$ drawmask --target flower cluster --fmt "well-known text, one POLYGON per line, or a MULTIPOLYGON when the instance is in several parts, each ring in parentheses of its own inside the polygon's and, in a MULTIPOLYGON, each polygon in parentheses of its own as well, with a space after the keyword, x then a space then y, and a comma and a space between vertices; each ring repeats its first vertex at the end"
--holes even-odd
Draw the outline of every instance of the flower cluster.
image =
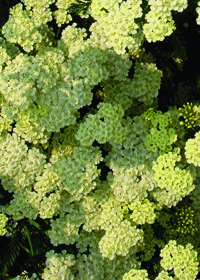
POLYGON ((116 255, 125 256, 127 255, 131 247, 136 246, 137 243, 142 241, 143 240, 142 231, 138 229, 134 226, 131 226, 129 221, 125 220, 126 221, 122 221, 119 225, 117 225, 110 230, 107 230, 105 235, 104 235, 99 243, 100 253, 101 251, 102 256, 111 259, 109 260, 113 260, 116 255))
POLYGON ((84 223, 84 212, 80 209, 79 205, 74 204, 69 206, 69 214, 63 215, 56 219, 55 220, 51 219, 51 230, 48 231, 48 234, 51 240, 51 243, 56 246, 59 244, 65 244, 69 245, 70 244, 74 244, 79 238, 79 230, 80 226, 84 223))
MULTIPOLYGON (((62 31, 61 42, 65 44, 66 47, 67 45, 67 49, 69 53, 69 57, 75 55, 73 54, 80 55, 82 54, 78 52, 82 50, 89 44, 85 40, 87 36, 85 28, 79 28, 77 27, 77 23, 73 23, 72 25, 68 26, 62 31)), ((81 63, 81 59, 79 59, 79 63, 81 63)), ((97 49, 96 51, 98 51, 97 49)), ((82 59, 84 59, 83 57, 82 59)), ((79 70, 81 70, 80 68, 79 70)))
POLYGON ((130 220, 131 221, 137 224, 141 224, 141 225, 146 223, 153 224, 156 217, 155 212, 154 214, 155 205, 152 203, 147 199, 143 200, 145 201, 135 201, 129 204, 128 205, 124 210, 126 210, 125 214, 127 212, 128 212, 126 215, 130 220), (127 214, 129 214, 128 209, 132 211, 130 211, 130 216, 127 214))
MULTIPOLYGON (((23 10, 23 7, 21 3, 19 3, 11 9, 10 10, 10 15, 9 19, 2 29, 3 34, 7 40, 7 41, 21 45, 26 52, 29 52, 34 49, 34 45, 38 46, 41 45, 42 41, 44 40, 43 36, 44 35, 40 33, 44 33, 46 28, 42 26, 44 25, 38 27, 34 22, 34 20, 31 16, 29 11, 25 10, 23 10)), ((48 21, 52 18, 48 18, 47 21, 48 21)), ((38 23, 41 24, 41 22, 38 23)))
POLYGON ((186 142, 185 149, 185 155, 188 163, 193 164, 196 166, 200 166, 200 150, 199 146, 200 136, 200 132, 197 132, 194 139, 190 139, 186 142))
POLYGON ((26 140, 35 144, 39 142, 44 144, 50 137, 50 133, 53 131, 59 131, 61 127, 74 123, 78 115, 75 108, 70 105, 69 98, 66 94, 66 83, 64 80, 64 70, 61 64, 64 60, 63 54, 60 50, 49 47, 50 48, 43 47, 35 58, 33 57, 21 54, 16 57, 4 70, 0 79, 1 89, 4 99, 3 116, 16 122, 15 132, 26 140))
POLYGON ((173 119, 169 111, 163 114, 159 111, 155 112, 151 109, 147 110, 143 115, 146 120, 149 124, 150 128, 150 133, 146 136, 145 143, 147 150, 155 152, 159 151, 160 154, 165 153, 171 151, 173 142, 176 142, 177 138, 176 132, 174 128, 170 127, 173 121, 173 119))
POLYGON ((14 45, 8 42, 2 38, 0 38, 0 72, 2 72, 2 71, 7 64, 10 63, 10 60, 16 57, 20 52, 18 48, 14 45))
POLYGON ((158 185, 158 188, 153 191, 153 195, 160 203, 169 207, 176 206, 177 203, 182 200, 182 198, 189 194, 196 187, 193 183, 193 178, 190 172, 183 169, 183 170, 176 166, 176 162, 178 162, 181 160, 181 156, 179 154, 180 150, 178 148, 176 151, 170 152, 160 156, 157 159, 153 164, 152 169, 155 171, 154 178, 158 185))
MULTIPOLYGON (((72 0, 67 1, 61 0, 57 0, 56 2, 56 6, 58 9, 54 12, 54 16, 56 20, 56 22, 59 27, 63 24, 66 24, 72 20, 72 18, 70 14, 67 11, 70 5, 76 1, 72 0)), ((55 0, 54 1, 55 3, 55 0)))
POLYGON ((115 196, 118 201, 122 202, 127 203, 131 202, 135 200, 139 200, 143 201, 148 195, 148 192, 153 190, 156 185, 153 178, 153 174, 151 170, 152 159, 156 160, 157 156, 150 154, 145 153, 144 145, 142 145, 133 151, 134 150, 121 150, 113 152, 110 152, 106 159, 106 163, 111 169, 113 173, 108 176, 108 180, 115 196))
POLYGON ((129 1, 114 0, 110 1, 106 0, 103 1, 97 0, 92 2, 90 7, 89 14, 97 21, 91 25, 90 30, 92 32, 91 39, 94 42, 101 48, 105 48, 114 49, 117 54, 125 54, 126 48, 135 55, 138 55, 140 51, 139 49, 143 42, 144 38, 141 27, 134 21, 142 16, 142 8, 140 7, 143 1, 127 0, 129 1))
POLYGON ((37 218, 38 214, 39 204, 40 200, 35 192, 27 191, 28 190, 24 191, 22 190, 19 192, 14 193, 13 198, 10 203, 10 204, 5 207, 5 213, 13 217, 14 220, 20 220, 24 218, 33 219, 33 220, 37 218))
POLYGON ((10 131, 12 130, 11 123, 12 125, 12 121, 6 120, 4 117, 3 119, 0 115, 0 136, 3 136, 5 132, 6 133, 8 132, 6 131, 10 131))
POLYGON ((46 156, 40 153, 40 151, 34 147, 32 149, 28 149, 27 145, 26 145, 24 140, 17 136, 14 132, 12 136, 8 133, 0 138, 1 142, 0 151, 0 161, 1 175, 0 173, 1 182, 5 189, 11 192, 19 192, 27 190, 27 191, 32 189, 32 187, 36 180, 36 177, 42 173, 43 168, 46 161, 46 156))
POLYGON ((174 30, 176 29, 174 21, 172 18, 172 11, 182 12, 183 10, 187 8, 187 0, 172 0, 174 1, 168 0, 157 0, 159 1, 153 0, 149 0, 148 3, 150 6, 150 10, 146 15, 145 17, 147 21, 148 22, 143 25, 143 31, 146 38, 148 42, 150 42, 163 41, 165 37, 171 35, 174 30))
POLYGON ((110 195, 107 199, 102 197, 103 194, 97 196, 98 193, 94 194, 97 200, 105 200, 101 202, 101 208, 94 212, 93 213, 94 209, 90 209, 90 218, 91 218, 83 228, 91 233, 91 229, 104 230, 105 232, 99 243, 99 248, 101 253, 103 257, 113 260, 117 255, 124 256, 128 255, 130 248, 140 242, 143 238, 143 232, 134 225, 132 226, 130 221, 124 220, 123 207, 123 203, 117 201, 114 196, 110 195))
POLYGON ((142 63, 136 63, 135 66, 134 78, 133 82, 134 88, 134 97, 140 101, 140 102, 144 102, 145 104, 152 105, 153 101, 158 95, 158 89, 159 91, 161 81, 162 73, 163 72, 158 69, 157 69, 156 65, 152 63, 146 63, 140 62, 142 63))
POLYGON ((171 240, 165 247, 165 248, 161 250, 160 256, 162 257, 161 264, 162 267, 166 270, 171 270, 173 269, 175 276, 179 279, 187 280, 188 279, 195 280, 198 273, 198 271, 197 252, 193 250, 193 246, 191 244, 187 244, 185 248, 181 245, 177 245, 177 243, 175 240, 171 240))
POLYGON ((73 274, 74 270, 74 266, 76 262, 74 255, 70 254, 68 254, 65 250, 61 253, 57 253, 56 254, 54 250, 52 250, 46 253, 47 260, 46 258, 46 269, 45 267, 44 272, 42 275, 42 279, 48 280, 54 280, 71 279, 71 280, 75 279, 73 274))
POLYGON ((55 0, 44 0, 37 2, 39 1, 34 0, 28 1, 30 0, 22 0, 22 1, 25 5, 26 9, 29 13, 29 16, 32 18, 35 25, 35 26, 39 27, 39 26, 44 24, 52 20, 52 14, 51 10, 49 6, 55 2, 55 0))
POLYGON ((96 94, 99 98, 101 95, 104 102, 122 106, 124 112, 131 108, 131 107, 135 109, 133 106, 138 103, 143 104, 143 107, 152 105, 158 95, 158 91, 160 87, 162 72, 158 70, 154 63, 150 63, 136 62, 134 69, 134 79, 125 78, 123 81, 119 81, 116 83, 114 79, 110 79, 101 82, 102 89, 103 90, 96 94))
POLYGON ((155 280, 174 280, 174 278, 170 276, 169 277, 169 273, 165 271, 161 271, 157 277, 156 276, 155 280))
POLYGON ((94 115, 90 114, 83 123, 81 123, 76 135, 76 139, 80 141, 81 145, 87 146, 91 146, 95 139, 102 144, 108 142, 111 144, 115 143, 120 145, 120 140, 122 140, 122 136, 124 133, 124 129, 121 123, 124 112, 120 105, 114 105, 107 103, 101 103, 96 107, 100 110, 94 115))
POLYGON ((137 279, 144 280, 148 280, 149 278, 148 279, 148 274, 146 270, 140 269, 142 270, 131 269, 133 270, 131 270, 127 273, 124 274, 123 279, 124 280, 139 280, 137 279))
POLYGON ((56 162, 52 164, 52 168, 57 175, 59 179, 58 184, 60 190, 68 193, 71 197, 70 201, 78 201, 85 196, 92 190, 96 187, 100 171, 97 168, 97 164, 102 160, 101 153, 98 147, 94 148, 94 147, 87 148, 81 147, 75 147, 72 154, 69 156, 62 155, 56 162))

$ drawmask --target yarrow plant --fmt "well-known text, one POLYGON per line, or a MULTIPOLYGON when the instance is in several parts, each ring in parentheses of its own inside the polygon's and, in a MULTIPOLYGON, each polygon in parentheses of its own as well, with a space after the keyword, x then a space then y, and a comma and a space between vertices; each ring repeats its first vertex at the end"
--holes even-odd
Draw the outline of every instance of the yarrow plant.
MULTIPOLYGON (((199 107, 187 104, 181 109, 174 107, 165 112, 160 111, 158 107, 159 92, 164 74, 157 65, 151 54, 145 53, 145 42, 163 41, 166 37, 172 34, 176 27, 173 18, 173 11, 180 13, 188 7, 187 1, 169 1, 99 0, 85 1, 86 9, 80 9, 78 17, 73 11, 75 1, 48 0, 36 1, 23 1, 10 9, 9 19, 3 27, 0 42, 0 174, 2 188, 9 196, 9 201, 2 205, 1 224, 1 235, 5 235, 7 222, 27 221, 40 231, 41 220, 47 226, 43 233, 51 245, 46 246, 43 263, 29 267, 30 279, 64 279, 133 280, 186 279, 195 280, 198 273, 199 224, 188 218, 190 207, 183 218, 176 208, 181 210, 186 199, 191 201, 193 209, 198 209, 200 152, 198 143, 200 132, 196 132, 194 138, 186 139, 187 129, 199 127, 199 107), (186 235, 191 232, 185 229, 187 222, 194 227, 197 237, 189 236, 186 245, 180 243, 179 233, 186 235), (149 275, 147 263, 156 259, 159 268, 154 276, 149 275), (172 217, 175 212, 180 214, 174 231, 172 217), (184 123, 179 122, 180 115, 184 118, 184 123), (79 22, 72 22, 77 17, 79 22), (178 227, 184 227, 182 231, 178 227)), ((25 230, 30 250, 20 243, 33 258, 37 251, 32 245, 32 234, 25 230)), ((191 209, 191 217, 195 213, 191 209)))

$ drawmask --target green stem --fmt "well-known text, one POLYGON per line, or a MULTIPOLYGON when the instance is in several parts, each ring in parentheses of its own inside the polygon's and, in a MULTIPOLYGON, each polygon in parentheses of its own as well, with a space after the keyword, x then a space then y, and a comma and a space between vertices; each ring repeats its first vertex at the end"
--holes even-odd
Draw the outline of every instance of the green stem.
POLYGON ((31 251, 31 255, 34 256, 34 253, 31 241, 29 233, 26 226, 24 227, 27 235, 30 247, 31 251))
POLYGON ((40 230, 40 225, 36 222, 29 219, 29 221, 28 219, 29 223, 33 225, 40 230))
POLYGON ((59 27, 56 35, 56 38, 57 40, 60 33, 61 27, 59 27))

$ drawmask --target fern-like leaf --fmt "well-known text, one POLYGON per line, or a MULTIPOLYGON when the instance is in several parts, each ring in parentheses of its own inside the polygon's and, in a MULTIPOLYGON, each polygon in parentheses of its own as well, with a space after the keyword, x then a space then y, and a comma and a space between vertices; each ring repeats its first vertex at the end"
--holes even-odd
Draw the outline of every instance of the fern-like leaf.
POLYGON ((86 14, 91 3, 91 0, 87 0, 83 1, 77 0, 77 2, 76 3, 72 3, 68 9, 69 14, 70 13, 74 13, 78 15, 79 14, 82 12, 85 15, 86 14))
POLYGON ((10 241, 6 249, 5 254, 2 261, 2 266, 0 271, 1 273, 1 275, 5 275, 8 271, 13 265, 19 255, 20 251, 20 250, 23 246, 23 244, 26 238, 26 234, 22 234, 22 224, 20 224, 15 228, 13 229, 12 234, 10 238, 10 241))

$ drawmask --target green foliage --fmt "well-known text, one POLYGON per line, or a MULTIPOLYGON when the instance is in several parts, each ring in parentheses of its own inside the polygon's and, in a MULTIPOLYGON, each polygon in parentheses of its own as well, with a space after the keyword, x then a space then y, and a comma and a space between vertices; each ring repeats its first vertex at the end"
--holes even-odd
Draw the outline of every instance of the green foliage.
POLYGON ((85 15, 87 13, 87 9, 88 10, 91 3, 91 0, 83 0, 85 1, 76 0, 76 2, 71 4, 68 9, 68 12, 71 13, 79 14, 81 13, 85 15))
POLYGON ((49 227, 44 221, 40 221, 39 220, 40 224, 35 221, 25 219, 20 221, 16 223, 14 220, 10 219, 7 228, 8 228, 7 245, 4 252, 2 252, 0 257, 1 267, 0 275, 5 275, 9 273, 16 273, 27 269, 29 275, 37 271, 38 275, 42 272, 44 268, 45 256, 46 251, 50 248, 50 244, 48 236, 44 234, 45 230, 49 227))
POLYGON ((22 233, 23 226, 21 225, 18 226, 18 227, 14 229, 12 234, 11 235, 9 244, 6 249, 5 252, 4 256, 1 259, 1 275, 5 275, 8 271, 14 264, 16 260, 19 255, 20 251, 20 249, 24 247, 23 243, 24 244, 26 237, 24 233, 22 233))

